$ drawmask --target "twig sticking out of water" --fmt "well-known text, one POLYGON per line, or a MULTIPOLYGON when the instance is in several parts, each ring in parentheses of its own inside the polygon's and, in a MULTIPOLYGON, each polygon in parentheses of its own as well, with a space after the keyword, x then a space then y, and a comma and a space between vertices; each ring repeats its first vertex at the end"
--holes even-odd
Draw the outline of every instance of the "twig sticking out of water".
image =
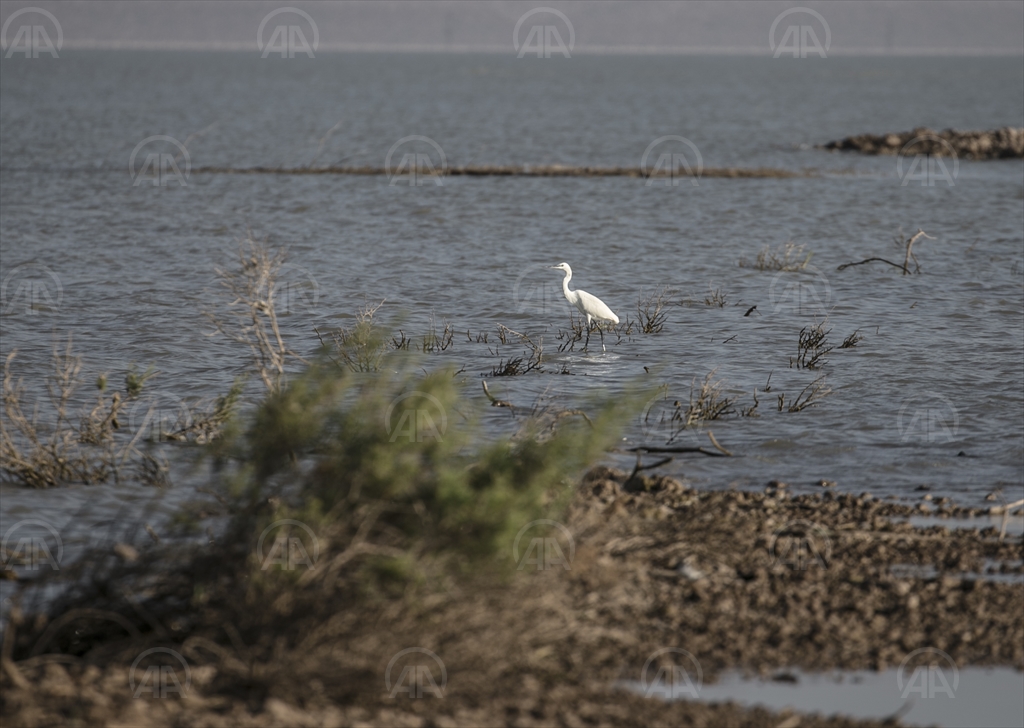
POLYGON ((514 416, 515 408, 509 401, 499 399, 492 395, 485 380, 482 381, 483 390, 492 406, 509 408, 514 416))
POLYGON ((525 359, 522 357, 510 357, 508 360, 500 359, 498 365, 492 368, 490 376, 494 377, 505 376, 517 376, 522 375, 534 370, 540 371, 540 356, 535 351, 535 355, 532 355, 525 359))
POLYGON ((898 235, 895 241, 898 245, 905 246, 905 258, 902 265, 879 257, 873 257, 857 262, 848 263, 838 266, 837 270, 843 270, 849 267, 865 264, 871 262, 883 262, 897 268, 901 269, 903 275, 916 274, 920 273, 920 265, 912 249, 915 242, 922 237, 927 239, 934 240, 935 238, 926 234, 923 229, 919 229, 917 233, 907 239, 903 239, 902 234, 898 235), (914 270, 910 271, 910 265, 911 259, 914 263, 914 270))
POLYGON ((724 308, 727 302, 726 297, 727 299, 726 293, 720 288, 712 289, 709 282, 709 290, 703 301, 706 306, 713 307, 724 308))
POLYGON ((670 456, 665 457, 655 462, 646 465, 642 464, 642 460, 644 451, 637 448, 636 453, 636 465, 629 476, 625 481, 623 485, 624 489, 629 490, 634 481, 638 473, 644 470, 651 470, 666 465, 675 459, 670 456))
POLYGON ((522 375, 534 370, 540 371, 543 357, 543 347, 542 342, 536 343, 527 335, 515 331, 499 323, 497 327, 500 343, 505 344, 511 343, 510 337, 516 337, 524 344, 529 347, 530 351, 526 357, 510 357, 507 361, 501 358, 498 365, 492 369, 490 376, 515 376, 522 375))
POLYGON ((798 345, 798 355, 790 360, 790 367, 795 367, 799 369, 819 369, 827 363, 827 354, 834 348, 828 345, 827 336, 832 329, 825 330, 827 319, 811 327, 804 327, 799 334, 798 345))
POLYGON ((423 339, 422 348, 423 352, 442 352, 452 347, 455 330, 453 324, 446 320, 442 321, 443 325, 443 329, 440 334, 437 331, 437 325, 433 314, 431 314, 428 333, 424 335, 423 339))
POLYGON ((838 348, 841 349, 853 348, 865 338, 859 334, 859 329, 846 337, 843 342, 838 348))
POLYGON ((637 302, 636 307, 640 329, 644 334, 658 333, 663 330, 667 315, 664 310, 666 304, 664 290, 660 288, 644 298, 642 294, 637 302))
MULTIPOLYGON (((798 412, 809 407, 816 406, 820 400, 831 394, 834 391, 826 385, 825 379, 825 375, 822 375, 804 387, 793 402, 788 405, 788 412, 798 412)), ((780 411, 781 411, 784 395, 780 394, 780 411)))
POLYGON ((583 318, 575 314, 574 309, 570 311, 570 327, 568 331, 563 330, 559 330, 556 338, 563 342, 558 347, 558 352, 573 351, 577 343, 583 341, 585 330, 583 318))
POLYGON ((733 408, 734 399, 723 395, 723 380, 713 381, 714 376, 717 372, 717 368, 709 372, 698 387, 694 378, 691 385, 689 404, 682 419, 681 430, 701 422, 719 419, 736 412, 733 408))
POLYGON ((740 416, 743 417, 756 418, 761 416, 757 411, 759 404, 756 386, 753 391, 753 405, 740 409, 740 416))
POLYGON ((717 457, 726 456, 733 456, 733 453, 721 446, 710 430, 708 431, 709 439, 717 450, 710 450, 703 447, 695 446, 668 446, 664 447, 648 446, 640 446, 632 448, 628 448, 626 452, 665 454, 671 453, 673 454, 696 453, 717 457))

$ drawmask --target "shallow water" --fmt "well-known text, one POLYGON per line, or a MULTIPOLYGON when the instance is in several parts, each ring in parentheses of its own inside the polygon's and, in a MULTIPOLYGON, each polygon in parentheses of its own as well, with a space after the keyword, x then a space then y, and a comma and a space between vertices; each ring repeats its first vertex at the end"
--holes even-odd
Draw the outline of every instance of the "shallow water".
POLYGON ((814 674, 792 671, 785 673, 786 679, 772 681, 746 678, 734 672, 723 675, 715 684, 701 685, 695 675, 671 684, 660 682, 644 686, 639 683, 623 683, 627 689, 659 698, 697 699, 703 702, 734 702, 747 706, 760 706, 776 710, 788 709, 827 716, 840 715, 863 719, 883 719, 899 713, 901 724, 915 726, 1010 728, 1024 724, 1024 705, 1020 699, 1024 686, 1024 674, 1011 668, 959 668, 940 663, 938 671, 892 669, 880 672, 862 671, 837 671, 832 673, 814 674))
MULTIPOLYGON (((812 145, 852 134, 931 127, 987 128, 1024 124, 1024 73, 1018 59, 838 58, 819 63, 753 58, 582 57, 535 64, 497 56, 339 54, 274 62, 245 54, 68 52, 59 59, 4 59, 0 67, 0 246, 3 284, 2 355, 18 348, 18 366, 32 388, 47 367, 53 334, 73 333, 89 378, 104 370, 116 378, 132 361, 160 369, 143 402, 173 411, 183 399, 221 395, 246 365, 246 351, 210 333, 203 311, 224 310, 213 267, 228 266, 246 227, 291 250, 280 300, 286 333, 301 354, 316 350, 312 328, 347 324, 362 303, 387 299, 379 316, 422 334, 431 314, 457 328, 454 348, 423 362, 460 366, 467 393, 480 399, 480 378, 522 346, 496 346, 496 323, 544 340, 546 372, 490 381, 493 393, 523 407, 550 401, 571 407, 595 392, 618 393, 641 381, 653 395, 643 417, 627 424, 624 445, 708 444, 704 430, 674 433, 660 418, 712 369, 741 408, 759 398, 758 418, 733 418, 705 425, 737 458, 686 456, 664 468, 700 487, 761 487, 774 477, 807 492, 821 479, 838 481, 838 490, 910 497, 919 484, 962 505, 984 505, 983 496, 999 487, 1009 501, 1024 496, 1024 181, 1021 161, 958 163, 955 179, 904 180, 894 159, 827 154, 812 145), (382 176, 217 175, 196 171, 211 166, 383 165, 391 146, 408 134, 430 137, 453 164, 549 163, 638 166, 650 144, 667 134, 685 136, 706 165, 818 170, 813 178, 644 180, 627 178, 451 178, 414 185, 382 176), (557 273, 546 267, 564 260, 574 266, 573 284, 598 295, 623 317, 634 317, 637 298, 663 286, 673 301, 662 334, 608 340, 607 352, 557 354, 556 334, 569 317, 557 273), (191 174, 135 184, 128 168, 133 150, 151 134, 182 140, 202 130, 187 146, 191 174), (834 346, 857 330, 865 337, 856 348, 834 351, 820 373, 789 368, 799 331, 828 314, 834 346), (879 263, 836 271, 842 263, 877 255, 900 260, 891 237, 920 227, 936 238, 915 245, 922 274, 906 277, 879 263), (790 240, 814 255, 805 272, 779 273, 740 267, 737 261, 790 240), (775 411, 779 392, 789 400, 823 371, 833 392, 820 406, 795 413, 775 411), (702 305, 712 288, 727 294, 724 308, 702 305), (466 332, 489 332, 489 344, 467 341, 466 332)), ((94 523, 117 518, 125 501, 117 487, 100 486, 89 493, 3 491, 2 528, 32 512, 66 524, 87 504, 94 523)), ((496 434, 514 428, 508 409, 483 408, 483 423, 496 434)))

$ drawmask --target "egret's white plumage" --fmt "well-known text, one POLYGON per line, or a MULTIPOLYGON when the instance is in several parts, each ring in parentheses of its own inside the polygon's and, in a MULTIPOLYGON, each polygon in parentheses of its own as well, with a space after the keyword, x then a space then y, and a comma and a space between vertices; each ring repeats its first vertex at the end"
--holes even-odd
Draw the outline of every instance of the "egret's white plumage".
POLYGON ((618 324, 620 319, 605 303, 595 296, 587 292, 580 290, 573 291, 569 289, 569 282, 572 276, 572 270, 568 263, 564 262, 550 268, 564 271, 562 286, 563 292, 566 298, 586 319, 588 328, 587 332, 589 341, 589 332, 593 321, 598 321, 598 329, 601 334, 603 347, 603 332, 599 323, 606 321, 618 324))

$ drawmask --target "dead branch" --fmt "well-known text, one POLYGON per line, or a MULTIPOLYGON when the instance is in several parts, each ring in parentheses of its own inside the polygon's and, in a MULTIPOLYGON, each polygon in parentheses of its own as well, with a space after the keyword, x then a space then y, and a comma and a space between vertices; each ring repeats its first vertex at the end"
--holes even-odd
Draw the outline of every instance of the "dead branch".
POLYGON ((514 416, 515 408, 511 403, 505 400, 498 399, 490 393, 487 382, 482 380, 483 391, 489 400, 492 406, 509 408, 514 416))
MULTIPOLYGON (((675 454, 692 453, 699 453, 702 455, 709 455, 715 458, 730 458, 735 457, 726 448, 722 446, 711 430, 708 430, 708 437, 713 445, 718 448, 718 452, 702 447, 687 446, 683 445, 671 447, 656 447, 648 445, 641 445, 638 447, 630 447, 624 451, 611 451, 616 452, 637 453, 639 463, 639 455, 642 453, 651 453, 657 455, 661 455, 669 453, 675 454)), ((649 467, 657 467, 655 464, 649 467)))
POLYGON ((897 239, 897 243, 905 245, 905 259, 902 265, 879 257, 873 257, 858 262, 854 262, 843 264, 837 267, 837 270, 843 270, 849 267, 865 264, 871 262, 883 262, 897 268, 901 269, 903 275, 908 275, 912 273, 909 267, 911 259, 915 265, 914 273, 920 273, 920 266, 912 250, 914 243, 922 237, 929 239, 934 240, 933 236, 928 236, 921 228, 911 237, 905 240, 902 239, 902 234, 897 239))
POLYGON ((235 313, 236 323, 231 327, 214 313, 204 312, 220 334, 249 348, 256 370, 269 392, 277 392, 283 386, 287 356, 291 356, 305 363, 304 359, 286 346, 280 331, 275 306, 276 283, 278 274, 285 261, 287 251, 271 249, 266 238, 258 241, 248 230, 247 237, 239 243, 239 269, 228 271, 217 267, 216 271, 221 283, 233 299, 228 305, 235 313))

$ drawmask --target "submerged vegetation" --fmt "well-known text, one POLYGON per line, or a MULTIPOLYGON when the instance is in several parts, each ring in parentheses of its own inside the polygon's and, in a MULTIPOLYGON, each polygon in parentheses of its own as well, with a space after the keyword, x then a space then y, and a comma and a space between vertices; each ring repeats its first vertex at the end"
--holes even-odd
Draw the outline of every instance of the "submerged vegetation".
POLYGON ((665 310, 666 304, 666 293, 662 287, 645 297, 641 294, 636 306, 637 314, 637 321, 641 332, 645 334, 659 333, 663 330, 667 317, 665 310))
MULTIPOLYGON (((3 415, 0 424, 3 476, 26 485, 43 488, 66 483, 96 483, 118 478, 127 464, 143 482, 165 483, 167 466, 159 449, 148 446, 163 441, 210 443, 235 430, 230 420, 242 401, 244 379, 238 379, 228 393, 210 400, 188 402, 175 396, 172 408, 140 405, 150 380, 159 374, 152 366, 141 372, 133 364, 125 375, 124 392, 106 393, 106 375, 99 377, 99 399, 76 421, 69 410, 79 383, 80 361, 72 354, 69 340, 65 350, 53 349, 53 372, 48 383, 52 428, 40 423, 36 414, 28 415, 24 387, 13 378, 13 351, 5 363, 3 415)), ((267 406, 279 406, 283 395, 298 412, 292 436, 318 427, 303 420, 309 413, 294 400, 301 392, 326 386, 323 370, 329 367, 337 378, 350 372, 373 376, 372 381, 385 381, 384 371, 406 371, 418 354, 446 354, 454 349, 456 325, 431 313, 424 335, 407 335, 403 329, 377 320, 386 300, 365 304, 357 310, 352 325, 314 332, 319 352, 300 356, 282 333, 276 308, 276 294, 287 253, 249 231, 238 245, 236 266, 215 270, 220 284, 229 294, 224 313, 205 311, 216 332, 245 347, 249 353, 249 368, 264 387, 267 406), (295 389, 289 386, 288 376, 298 376, 295 389)), ((482 344, 497 361, 480 376, 511 377, 573 373, 564 359, 546 356, 542 337, 517 331, 498 323, 494 332, 465 333, 468 344, 482 344)), ((670 416, 669 442, 687 429, 733 416, 758 417, 758 389, 753 390, 753 404, 740 406, 736 397, 727 395, 725 382, 714 379, 715 368, 698 384, 695 378, 688 397, 670 416)), ((636 318, 605 329, 621 344, 638 335, 659 334, 665 328, 673 295, 661 286, 636 299, 636 318)), ((789 364, 798 369, 821 369, 833 348, 827 341, 826 321, 800 331, 797 356, 789 364)), ((800 270, 811 257, 799 246, 789 243, 774 251, 766 247, 758 256, 756 267, 766 270, 800 270)), ((557 355, 572 352, 590 336, 584 319, 570 308, 568 330, 557 330, 557 355)), ((777 394, 779 411, 796 412, 813 405, 831 392, 820 378, 805 386, 795 400, 787 402, 784 394, 777 394)), ((702 303, 719 309, 726 305, 726 293, 710 285, 702 303)), ((440 367, 453 382, 466 367, 455 370, 447 358, 440 367)), ((845 339, 840 349, 853 347, 863 338, 856 331, 845 339)), ((302 445, 288 449, 292 463, 301 457, 302 445)), ((912 244, 920 234, 907 241, 908 261, 912 244)), ((770 379, 762 393, 771 392, 770 379)))
POLYGON ((751 268, 761 271, 780 271, 793 272, 805 269, 809 263, 813 253, 804 254, 805 245, 787 242, 774 249, 766 245, 759 251, 756 258, 752 263, 745 258, 739 260, 739 267, 751 268))
POLYGON ((96 378, 97 395, 92 404, 79 393, 83 383, 81 358, 74 353, 71 335, 63 345, 55 339, 51 357, 51 371, 45 382, 46 397, 30 400, 23 381, 15 376, 16 349, 5 358, 3 375, 2 412, 0 416, 0 472, 5 478, 28 487, 43 488, 77 484, 85 485, 123 480, 129 471, 143 483, 163 484, 168 465, 149 445, 163 441, 187 441, 202 444, 217 438, 235 410, 244 381, 238 380, 228 393, 211 401, 162 401, 160 396, 146 397, 146 382, 158 374, 151 366, 141 375, 133 365, 125 374, 123 391, 108 392, 108 377, 103 373, 96 378))

